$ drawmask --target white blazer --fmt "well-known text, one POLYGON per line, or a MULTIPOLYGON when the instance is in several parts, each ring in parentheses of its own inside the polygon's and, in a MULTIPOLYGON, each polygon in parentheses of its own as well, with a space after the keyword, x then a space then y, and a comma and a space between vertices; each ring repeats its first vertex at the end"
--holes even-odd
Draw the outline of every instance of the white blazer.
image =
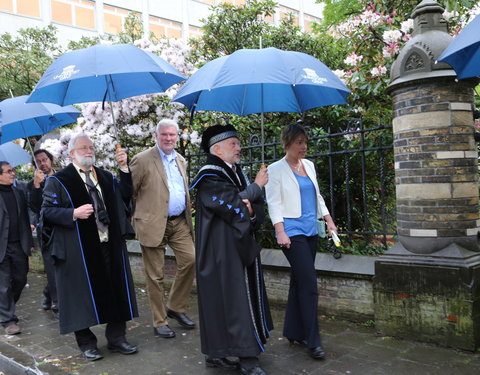
MULTIPOLYGON (((268 168, 268 182, 265 187, 266 191, 266 196, 270 218, 273 224, 284 221, 284 218, 299 218, 301 215, 301 197, 299 184, 285 157, 280 160, 271 164, 268 168)), ((301 160, 308 176, 313 183, 316 191, 317 211, 317 218, 321 218, 330 214, 321 195, 319 189, 314 164, 310 161, 306 159, 301 160)))

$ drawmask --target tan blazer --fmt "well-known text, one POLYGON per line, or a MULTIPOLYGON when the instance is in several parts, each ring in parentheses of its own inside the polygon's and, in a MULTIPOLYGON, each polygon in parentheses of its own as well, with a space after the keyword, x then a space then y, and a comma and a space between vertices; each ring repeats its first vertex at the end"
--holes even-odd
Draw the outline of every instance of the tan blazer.
MULTIPOLYGON (((168 215, 168 210, 169 194, 167 178, 161 157, 157 145, 136 155, 130 164, 130 169, 132 174, 133 186, 133 198, 135 210, 133 215, 135 232, 137 238, 142 245, 148 247, 156 247, 160 245, 164 236, 168 215)), ((188 179, 186 171, 186 161, 181 155, 177 153, 176 162, 183 177, 186 194, 186 205, 185 216, 193 238, 194 233, 192 223, 190 200, 188 189, 188 179)))

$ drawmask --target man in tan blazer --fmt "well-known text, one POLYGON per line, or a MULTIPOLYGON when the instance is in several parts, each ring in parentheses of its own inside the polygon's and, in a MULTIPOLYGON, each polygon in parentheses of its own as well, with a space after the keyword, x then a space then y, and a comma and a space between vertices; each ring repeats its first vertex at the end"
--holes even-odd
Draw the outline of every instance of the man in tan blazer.
POLYGON ((184 313, 194 278, 194 259, 193 230, 185 159, 174 150, 179 137, 179 126, 174 120, 164 119, 158 123, 156 130, 156 146, 137 154, 132 160, 130 167, 133 181, 135 210, 133 215, 136 234, 141 246, 145 269, 147 290, 152 310, 154 331, 155 335, 164 338, 174 338, 176 333, 168 326, 167 316, 176 320, 183 328, 194 329, 195 323, 184 313), (175 280, 171 288, 168 303, 164 304, 164 289, 163 285, 165 248, 167 244, 172 248, 176 258, 177 267, 175 280))

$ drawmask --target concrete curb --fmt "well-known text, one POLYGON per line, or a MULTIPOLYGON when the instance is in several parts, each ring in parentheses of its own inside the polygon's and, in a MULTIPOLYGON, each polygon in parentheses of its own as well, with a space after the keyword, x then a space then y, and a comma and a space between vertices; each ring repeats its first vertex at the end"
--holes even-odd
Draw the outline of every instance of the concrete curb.
POLYGON ((47 373, 42 372, 37 368, 35 359, 30 355, 18 349, 11 345, 1 342, 0 343, 0 371, 7 375, 46 375, 47 373))

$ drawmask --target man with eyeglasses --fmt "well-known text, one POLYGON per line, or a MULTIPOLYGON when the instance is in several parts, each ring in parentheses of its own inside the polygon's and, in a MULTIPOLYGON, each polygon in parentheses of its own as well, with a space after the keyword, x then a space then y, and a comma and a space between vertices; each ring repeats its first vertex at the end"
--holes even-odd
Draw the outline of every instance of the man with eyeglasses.
POLYGON ((27 185, 27 192, 30 209, 33 211, 33 221, 37 226, 37 236, 42 253, 44 268, 47 278, 47 284, 43 291, 43 296, 41 306, 43 310, 51 310, 58 320, 58 305, 56 285, 54 268, 49 245, 49 241, 52 233, 52 227, 49 225, 44 225, 40 218, 40 213, 43 197, 42 198, 46 177, 51 176, 56 172, 52 167, 54 160, 53 155, 47 150, 43 149, 39 149, 34 152, 34 159, 33 164, 36 168, 33 179, 27 185))
POLYGON ((109 172, 95 166, 95 149, 91 140, 84 132, 71 137, 67 149, 73 162, 52 176, 48 177, 44 188, 41 214, 45 223, 53 227, 50 249, 53 258, 58 291, 60 334, 74 332, 77 343, 85 358, 91 361, 99 360, 104 357, 97 347, 97 338, 89 327, 106 323, 105 334, 109 351, 127 354, 137 353, 137 347, 126 341, 126 322, 138 316, 134 288, 125 241, 127 217, 125 212, 132 193, 132 184, 125 151, 119 147, 116 152, 116 158, 120 171, 120 181, 109 172))
POLYGON ((29 220, 27 200, 24 191, 14 186, 15 171, 7 161, 0 161, 0 228, 1 232, 0 249, 0 321, 7 335, 14 335, 22 332, 18 324, 18 319, 15 313, 15 304, 19 299, 22 291, 27 282, 28 264, 28 257, 31 253, 33 242, 29 220))
POLYGON ((138 154, 133 158, 130 166, 133 180, 133 198, 135 203, 134 224, 136 235, 140 243, 145 268, 147 289, 152 310, 154 335, 161 338, 173 338, 177 334, 169 327, 167 317, 175 320, 186 329, 195 329, 195 324, 185 313, 195 273, 195 260, 193 238, 193 230, 188 186, 187 167, 185 159, 174 150, 179 138, 179 128, 177 123, 170 119, 163 119, 157 125, 155 136, 156 140, 155 146, 138 154), (168 244, 175 254, 176 264, 176 277, 170 290, 168 302, 164 304, 164 264, 165 248, 168 244))

